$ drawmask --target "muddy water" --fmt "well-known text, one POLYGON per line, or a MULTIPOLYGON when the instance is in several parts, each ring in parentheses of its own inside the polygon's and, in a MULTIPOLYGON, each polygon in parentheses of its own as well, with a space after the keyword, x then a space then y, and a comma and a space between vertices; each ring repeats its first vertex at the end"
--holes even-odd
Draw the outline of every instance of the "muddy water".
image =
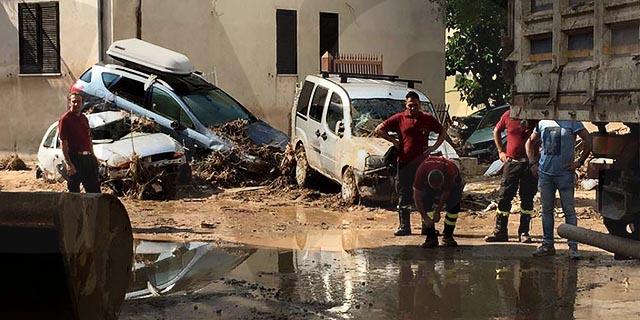
POLYGON ((558 257, 545 259, 529 259, 530 248, 516 245, 470 246, 447 250, 425 250, 415 247, 387 247, 371 249, 344 249, 339 245, 330 243, 331 236, 323 235, 326 246, 306 241, 296 249, 280 249, 250 246, 222 248, 206 243, 181 244, 142 242, 137 245, 136 277, 122 315, 121 319, 269 319, 281 317, 299 319, 327 318, 332 319, 480 319, 490 318, 551 319, 614 317, 621 318, 638 318, 640 313, 640 264, 633 262, 615 262, 606 256, 590 255, 586 261, 570 262, 562 252, 558 257))

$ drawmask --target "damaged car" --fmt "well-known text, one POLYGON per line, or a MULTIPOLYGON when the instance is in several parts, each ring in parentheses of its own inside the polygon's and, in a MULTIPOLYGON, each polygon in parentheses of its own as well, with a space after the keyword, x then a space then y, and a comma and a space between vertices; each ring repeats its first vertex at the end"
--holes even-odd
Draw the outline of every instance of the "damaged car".
MULTIPOLYGON (((466 140, 462 148, 464 156, 476 157, 481 160, 494 161, 498 156, 493 136, 493 131, 496 125, 504 113, 509 110, 510 106, 508 105, 504 105, 502 106, 489 108, 484 114, 484 115, 475 129, 466 140)), ((506 145, 506 132, 502 132, 502 139, 503 145, 506 145)))
MULTIPOLYGON (((140 190, 144 195, 172 198, 175 194, 177 181, 182 176, 188 175, 190 170, 185 157, 184 149, 179 142, 163 133, 144 132, 132 129, 132 123, 137 123, 125 111, 108 111, 86 115, 91 129, 94 154, 98 160, 100 177, 101 182, 115 191, 120 192, 131 186, 131 182, 146 186, 146 190, 140 190)), ((64 168, 64 157, 58 137, 58 122, 54 122, 47 130, 40 144, 37 156, 38 163, 36 173, 37 177, 52 181, 63 181, 66 175, 64 168)))
MULTIPOLYGON (((229 152, 235 146, 228 139, 215 133, 212 129, 235 120, 243 120, 247 122, 246 132, 253 143, 260 145, 272 145, 284 150, 289 141, 287 136, 256 117, 240 103, 224 91, 210 83, 199 74, 186 56, 159 46, 137 39, 129 39, 113 42, 106 54, 123 64, 96 64, 86 71, 71 89, 82 93, 87 104, 105 103, 150 119, 159 124, 163 132, 171 136, 183 145, 189 158, 215 151, 229 152)), ((243 154, 241 166, 250 171, 261 170, 260 159, 248 154, 243 154)))
MULTIPOLYGON (((364 197, 374 200, 388 201, 393 198, 395 173, 389 153, 393 144, 374 135, 374 129, 382 122, 396 113, 403 111, 405 107, 405 97, 408 91, 415 91, 420 96, 423 110, 435 114, 432 104, 426 96, 413 88, 414 81, 402 80, 395 76, 383 77, 379 76, 343 75, 324 74, 320 76, 309 75, 302 84, 293 106, 291 142, 295 149, 296 164, 295 173, 296 182, 301 186, 307 185, 310 175, 316 172, 341 184, 341 198, 348 203, 356 203, 360 197, 364 197)), ((445 141, 436 152, 450 159, 460 159, 453 147, 445 141)), ((429 139, 431 144, 435 143, 437 136, 433 133, 429 139)))

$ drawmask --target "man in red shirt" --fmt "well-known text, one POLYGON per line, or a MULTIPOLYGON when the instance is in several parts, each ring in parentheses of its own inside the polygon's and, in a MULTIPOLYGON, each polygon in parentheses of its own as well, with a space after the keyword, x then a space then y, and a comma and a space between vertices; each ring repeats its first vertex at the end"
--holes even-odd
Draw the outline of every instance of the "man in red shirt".
POLYGON ((88 119, 82 113, 83 97, 75 92, 68 95, 68 110, 61 117, 58 124, 59 136, 68 174, 68 178, 67 183, 69 192, 80 193, 80 182, 87 193, 100 193, 100 189, 97 160, 93 152, 93 147, 88 119))
POLYGON ((420 110, 421 106, 419 95, 413 91, 409 91, 406 96, 405 110, 392 116, 380 124, 375 131, 378 136, 393 143, 398 152, 396 190, 399 196, 398 202, 399 228, 393 235, 400 236, 411 235, 410 219, 411 207, 413 201, 412 188, 417 168, 423 158, 423 154, 428 155, 442 144, 445 138, 445 132, 442 126, 430 113, 426 113, 420 110), (434 132, 439 134, 437 141, 432 147, 428 146, 430 132, 434 132), (394 137, 389 133, 395 133, 394 137))
POLYGON ((458 167, 451 161, 443 157, 430 156, 421 163, 417 170, 413 187, 413 196, 416 206, 422 217, 426 235, 426 239, 422 246, 425 248, 432 248, 438 246, 438 241, 435 226, 434 224, 440 220, 440 214, 443 209, 447 211, 444 221, 444 228, 442 241, 444 246, 453 247, 457 246, 457 243, 453 237, 453 234, 460 209, 460 202, 462 198, 463 185, 461 176, 458 167))
POLYGON ((500 160, 504 163, 500 194, 496 216, 495 228, 494 233, 484 238, 486 242, 508 242, 508 220, 510 213, 513 199, 519 190, 521 206, 520 221, 518 232, 519 242, 530 243, 531 239, 529 233, 531 216, 533 212, 533 201, 538 185, 537 178, 533 176, 526 153, 525 145, 535 127, 535 121, 523 121, 511 118, 510 111, 506 111, 503 115, 493 131, 494 141, 498 151, 500 160), (501 134, 506 129, 507 133, 507 144, 506 153, 502 142, 501 134))

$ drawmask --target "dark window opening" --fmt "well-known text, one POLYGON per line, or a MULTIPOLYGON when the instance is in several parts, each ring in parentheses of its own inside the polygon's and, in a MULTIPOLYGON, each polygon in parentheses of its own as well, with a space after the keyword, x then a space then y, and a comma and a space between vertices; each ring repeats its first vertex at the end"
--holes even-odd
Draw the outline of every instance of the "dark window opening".
POLYGON ((626 23, 614 25, 611 28, 611 47, 608 53, 614 55, 627 55, 640 53, 640 21, 636 21, 631 23, 626 23))
POLYGON ((306 80, 301 91, 298 102, 296 112, 306 116, 307 114, 309 103, 314 86, 314 83, 307 81, 306 80))
POLYGON ((543 11, 552 10, 553 8, 553 4, 554 0, 531 0, 531 12, 533 13, 543 11))
POLYGON ((276 64, 277 74, 297 74, 297 14, 295 10, 282 10, 278 9, 276 12, 276 32, 277 62, 276 64))
POLYGON ((60 73, 60 67, 59 14, 59 7, 58 2, 43 2, 39 3, 18 3, 19 19, 19 44, 20 74, 39 74, 60 73))
POLYGON ((110 89, 114 94, 140 106, 144 105, 145 92, 143 83, 138 81, 123 77, 121 77, 117 82, 110 87, 110 89))
POLYGON ((593 29, 582 30, 568 34, 567 57, 570 61, 576 61, 583 60, 587 59, 592 56, 593 44, 594 46, 593 29))
POLYGON ((339 15, 335 13, 328 13, 320 12, 320 58, 328 51, 333 57, 336 57, 339 52, 339 15))
POLYGON ((54 148, 55 146, 55 141, 54 139, 56 135, 57 131, 57 126, 54 126, 49 132, 43 144, 44 147, 49 148, 54 148))
POLYGON ((328 89, 324 88, 325 87, 318 86, 316 89, 310 108, 309 113, 309 117, 317 122, 321 122, 322 115, 324 107, 325 102, 328 94, 328 89))
POLYGON ((552 61, 552 47, 553 41, 552 34, 547 34, 530 38, 530 61, 552 61))

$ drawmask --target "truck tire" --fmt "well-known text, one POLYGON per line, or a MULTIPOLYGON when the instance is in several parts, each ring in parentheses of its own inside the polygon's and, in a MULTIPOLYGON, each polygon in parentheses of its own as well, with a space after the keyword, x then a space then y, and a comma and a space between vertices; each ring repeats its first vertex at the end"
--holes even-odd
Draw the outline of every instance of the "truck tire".
POLYGON ((309 165, 306 156, 305 148, 301 145, 296 149, 295 154, 296 165, 295 168, 295 178, 296 182, 299 187, 304 187, 308 186, 309 178, 312 172, 312 170, 309 165))
POLYGON ((359 198, 358 188, 355 174, 352 167, 348 167, 343 173, 342 179, 341 190, 341 197, 343 201, 347 204, 351 205, 356 204, 359 198))

